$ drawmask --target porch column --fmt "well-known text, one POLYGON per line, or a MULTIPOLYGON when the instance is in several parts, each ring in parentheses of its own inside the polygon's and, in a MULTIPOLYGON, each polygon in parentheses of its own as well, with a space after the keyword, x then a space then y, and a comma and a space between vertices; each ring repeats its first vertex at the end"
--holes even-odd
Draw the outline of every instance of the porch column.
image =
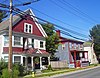
POLYGON ((40 68, 42 71, 42 57, 40 57, 40 68))
POLYGON ((14 55, 11 57, 13 57, 12 61, 14 64, 14 55))
POLYGON ((50 55, 48 58, 48 65, 50 65, 50 55))
POLYGON ((76 68, 76 51, 74 51, 74 62, 76 68))
POLYGON ((33 61, 33 57, 31 57, 31 60, 32 70, 32 72, 34 68, 33 61))
POLYGON ((21 63, 23 66, 23 56, 21 56, 21 63))
POLYGON ((27 69, 27 55, 25 58, 25 66, 27 69))

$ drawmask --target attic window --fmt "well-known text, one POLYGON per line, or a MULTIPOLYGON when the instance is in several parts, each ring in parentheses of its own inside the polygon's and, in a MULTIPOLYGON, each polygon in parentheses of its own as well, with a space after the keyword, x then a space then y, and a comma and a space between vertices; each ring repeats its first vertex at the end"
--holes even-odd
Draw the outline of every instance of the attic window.
POLYGON ((32 33, 32 24, 26 23, 24 23, 24 32, 28 33, 32 33))

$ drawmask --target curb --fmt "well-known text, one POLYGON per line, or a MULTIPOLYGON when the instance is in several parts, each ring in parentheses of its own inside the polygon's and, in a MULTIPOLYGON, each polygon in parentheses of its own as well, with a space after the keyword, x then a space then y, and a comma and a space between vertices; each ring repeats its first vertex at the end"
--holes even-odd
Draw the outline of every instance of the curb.
POLYGON ((74 71, 61 74, 59 74, 51 76, 47 77, 49 76, 43 77, 38 77, 41 78, 53 78, 61 76, 73 74, 85 71, 94 69, 100 67, 100 66, 96 66, 96 67, 89 68, 81 70, 74 71))

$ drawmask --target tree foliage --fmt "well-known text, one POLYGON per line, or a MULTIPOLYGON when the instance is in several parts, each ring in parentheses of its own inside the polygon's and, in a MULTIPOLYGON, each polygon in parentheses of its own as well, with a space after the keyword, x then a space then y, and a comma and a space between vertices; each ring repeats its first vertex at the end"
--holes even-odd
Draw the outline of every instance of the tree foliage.
POLYGON ((91 39, 94 43, 94 49, 96 53, 99 52, 100 54, 100 25, 97 25, 93 27, 90 31, 90 37, 91 39))
POLYGON ((3 20, 3 19, 7 17, 7 16, 6 12, 0 11, 0 24, 3 20))
POLYGON ((55 56, 54 55, 58 47, 57 41, 59 41, 59 37, 58 36, 55 32, 54 29, 55 29, 53 25, 49 24, 42 24, 43 27, 48 36, 46 39, 46 51, 50 53, 51 54, 51 58, 52 60, 55 56))

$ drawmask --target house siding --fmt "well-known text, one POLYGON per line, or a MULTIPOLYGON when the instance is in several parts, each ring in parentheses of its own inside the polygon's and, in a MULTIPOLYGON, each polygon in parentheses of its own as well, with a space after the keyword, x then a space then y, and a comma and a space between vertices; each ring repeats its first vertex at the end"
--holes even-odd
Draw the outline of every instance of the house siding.
POLYGON ((62 45, 61 43, 58 47, 58 50, 55 55, 56 55, 56 57, 60 58, 58 59, 62 61, 63 60, 67 60, 68 64, 69 62, 69 54, 68 47, 68 43, 63 44, 66 46, 64 47, 66 48, 62 49, 62 45))
MULTIPOLYGON (((32 20, 28 20, 22 19, 21 21, 16 24, 13 28, 13 31, 18 32, 19 32, 23 33, 24 31, 24 23, 27 23, 32 24, 33 28, 32 29, 32 33, 30 34, 33 34, 39 36, 44 36, 42 34, 36 25, 32 20)), ((25 33, 28 34, 29 34, 29 33, 25 33)))
MULTIPOLYGON (((18 47, 14 47, 12 48, 13 52, 23 53, 21 52, 23 52, 23 48, 18 47)), ((9 48, 10 47, 3 47, 3 52, 7 52, 8 54, 9 48)))
POLYGON ((1 34, 0 38, 0 61, 2 57, 1 56, 2 56, 3 48, 2 49, 3 45, 3 36, 1 34))

